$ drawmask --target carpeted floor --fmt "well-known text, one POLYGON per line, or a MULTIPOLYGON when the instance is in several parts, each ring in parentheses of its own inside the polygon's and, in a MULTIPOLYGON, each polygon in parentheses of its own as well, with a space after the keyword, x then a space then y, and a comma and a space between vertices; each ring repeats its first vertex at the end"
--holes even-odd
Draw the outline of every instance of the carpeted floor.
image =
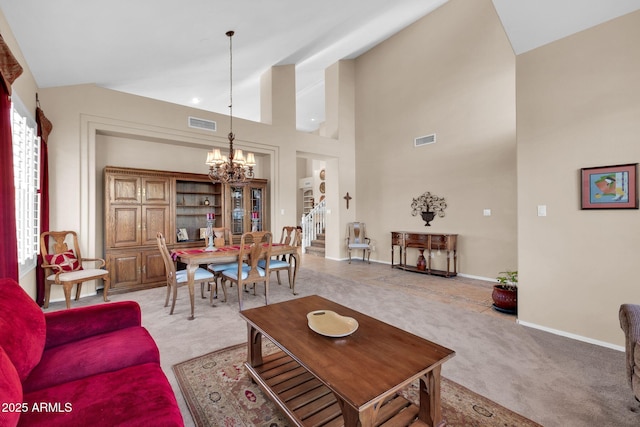
MULTIPOLYGON (((243 365, 247 358, 247 344, 239 344, 182 362, 173 367, 180 388, 196 425, 200 427, 231 426, 253 426, 286 427, 291 425, 275 405, 250 378, 243 365)), ((447 426, 488 427, 539 427, 539 425, 443 377, 441 391, 443 417, 447 426)), ((409 400, 417 404, 418 398, 417 384, 413 384, 402 394, 409 400)), ((264 345, 263 355, 269 354, 278 349, 267 341, 264 345)))
MULTIPOLYGON (((443 365, 442 375, 493 401, 547 427, 615 426, 619 427, 640 425, 639 405, 633 398, 625 377, 624 353, 518 325, 512 316, 498 315, 484 303, 485 298, 490 306, 490 284, 463 278, 444 279, 391 269, 388 265, 358 262, 348 263, 305 256, 296 284, 299 297, 317 294, 457 351, 456 356, 443 365), (443 295, 444 288, 461 298, 452 300, 443 295), (477 298, 467 301, 472 294, 477 294, 477 298)), ((196 298, 195 320, 189 322, 189 302, 186 288, 179 289, 175 313, 171 316, 164 306, 165 288, 147 290, 111 296, 111 301, 134 300, 141 304, 144 324, 159 345, 163 369, 173 386, 187 427, 194 424, 171 368, 177 363, 246 341, 247 332, 246 323, 239 317, 236 290, 230 290, 228 303, 216 302, 214 307, 208 306, 208 299, 196 298)), ((273 276, 269 301, 278 302, 295 298, 286 285, 279 286, 273 276)), ((259 286, 257 296, 245 295, 244 302, 246 308, 264 305, 263 287, 259 286)), ((85 298, 71 304, 75 306, 103 303, 99 295, 85 298)), ((47 311, 64 309, 64 302, 54 302, 47 311)))

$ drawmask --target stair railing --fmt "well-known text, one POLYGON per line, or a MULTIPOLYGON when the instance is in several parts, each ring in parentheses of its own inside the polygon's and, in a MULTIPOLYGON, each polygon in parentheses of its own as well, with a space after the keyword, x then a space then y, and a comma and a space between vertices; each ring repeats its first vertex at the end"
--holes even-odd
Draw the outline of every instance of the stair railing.
POLYGON ((312 241, 316 239, 318 234, 324 233, 326 226, 326 200, 323 200, 305 215, 302 216, 301 224, 302 228, 302 247, 303 253, 306 253, 306 248, 310 246, 312 241))

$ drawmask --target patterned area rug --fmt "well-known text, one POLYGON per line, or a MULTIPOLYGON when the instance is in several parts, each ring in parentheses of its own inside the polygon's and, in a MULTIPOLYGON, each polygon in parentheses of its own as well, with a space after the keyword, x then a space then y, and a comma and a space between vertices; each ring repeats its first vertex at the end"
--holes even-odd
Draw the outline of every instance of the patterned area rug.
MULTIPOLYGON (((186 361, 173 366, 175 374, 196 426, 252 427, 256 426, 275 427, 291 426, 288 420, 249 377, 243 365, 247 358, 247 344, 239 344, 186 361)), ((488 427, 521 426, 526 427, 539 425, 456 383, 443 377, 441 391, 443 416, 447 426, 469 426, 488 427)), ((405 397, 415 402, 418 390, 417 384, 413 384, 402 393, 405 397)), ((267 340, 263 340, 264 345, 263 354, 268 354, 278 349, 267 340)))

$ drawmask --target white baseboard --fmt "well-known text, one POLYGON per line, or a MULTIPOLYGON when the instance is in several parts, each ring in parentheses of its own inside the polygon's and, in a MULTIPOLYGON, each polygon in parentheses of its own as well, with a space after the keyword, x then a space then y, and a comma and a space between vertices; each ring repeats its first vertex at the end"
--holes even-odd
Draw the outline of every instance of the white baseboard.
MULTIPOLYGON (((80 299, 87 297, 92 297, 98 295, 97 289, 96 292, 90 293, 83 293, 80 295, 80 299)), ((50 298, 50 303, 57 302, 65 302, 65 300, 64 295, 63 297, 55 298, 50 298)), ((75 301, 75 293, 73 293, 71 297, 72 308, 73 306, 73 301, 75 301)), ((102 289, 104 288, 99 288, 102 289)))
POLYGON ((458 273, 458 276, 472 279, 490 282, 495 283, 493 284, 497 283, 497 280, 495 279, 479 276, 470 275, 461 273, 458 273))
POLYGON ((528 322, 518 320, 517 323, 523 326, 529 327, 535 329, 541 330, 547 332, 564 337, 588 343, 615 350, 624 352, 625 350, 624 346, 620 346, 598 340, 593 339, 585 337, 580 335, 574 334, 564 331, 554 329, 528 322))

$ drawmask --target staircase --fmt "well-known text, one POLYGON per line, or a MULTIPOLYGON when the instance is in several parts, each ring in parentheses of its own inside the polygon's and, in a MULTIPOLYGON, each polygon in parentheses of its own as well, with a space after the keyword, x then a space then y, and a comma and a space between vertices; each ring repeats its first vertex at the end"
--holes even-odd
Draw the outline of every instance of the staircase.
POLYGON ((316 234, 316 238, 310 242, 310 246, 306 247, 306 253, 311 254, 316 256, 325 257, 325 232, 316 234))
POLYGON ((302 245, 304 253, 309 253, 318 256, 325 257, 325 237, 326 221, 326 201, 323 200, 308 213, 302 217, 301 223, 302 229, 302 245))

